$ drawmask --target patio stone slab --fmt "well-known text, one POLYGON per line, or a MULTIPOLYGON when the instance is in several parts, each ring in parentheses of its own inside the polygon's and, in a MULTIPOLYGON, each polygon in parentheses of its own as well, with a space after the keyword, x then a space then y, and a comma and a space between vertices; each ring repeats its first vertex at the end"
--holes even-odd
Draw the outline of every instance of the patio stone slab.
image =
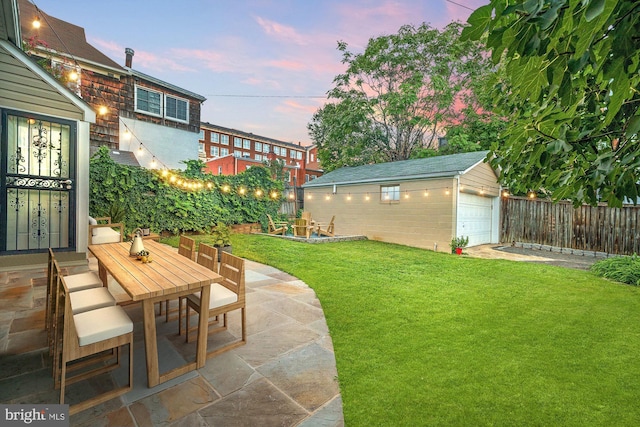
POLYGON ((303 324, 308 324, 324 318, 323 311, 308 304, 291 299, 281 299, 264 305, 267 308, 290 317, 303 324))
POLYGON ((269 284, 275 283, 279 281, 279 279, 263 274, 253 271, 245 269, 245 283, 247 287, 254 287, 263 286, 269 284))
POLYGON ((10 377, 0 381, 0 402, 6 403, 11 401, 17 396, 28 396, 36 394, 44 390, 54 390, 54 383, 50 371, 45 372, 45 369, 35 370, 24 374, 10 377))
POLYGON ((270 274, 268 275, 271 277, 277 279, 281 281, 295 281, 300 280, 297 278, 289 274, 284 272, 278 271, 278 272, 270 274))
POLYGON ((19 354, 26 353, 47 347, 47 333, 42 329, 38 329, 34 330, 27 330, 23 332, 15 333, 9 333, 7 341, 7 346, 5 350, 5 354, 19 354))
POLYGON ((310 288, 305 288, 298 286, 293 285, 289 283, 281 282, 263 287, 263 290, 289 295, 290 296, 304 294, 310 292, 310 288))
POLYGON ((218 397, 204 379, 197 377, 169 389, 160 392, 133 403, 129 408, 134 416, 139 427, 162 425, 176 421, 206 406, 219 399, 218 397))
POLYGON ((298 324, 293 323, 280 326, 251 336, 246 345, 240 347, 235 350, 236 354, 243 359, 253 367, 259 366, 272 359, 282 355, 300 346, 311 342, 319 337, 318 333, 298 324))
POLYGON ((18 312, 11 325, 10 333, 13 334, 13 333, 22 332, 35 329, 45 329, 45 311, 25 311, 23 312, 18 312))
POLYGON ((240 390, 218 401, 198 412, 209 426, 223 426, 227 427, 244 426, 251 426, 270 427, 293 426, 308 415, 306 411, 270 383, 263 378, 252 383, 240 390))
POLYGON ((217 393, 224 397, 240 389, 250 382, 256 379, 255 375, 256 371, 243 360, 231 352, 227 352, 208 360, 205 366, 197 371, 213 386, 217 393))
POLYGON ((85 421, 80 422, 75 416, 71 417, 73 426, 78 427, 109 427, 113 426, 124 427, 138 427, 128 409, 126 407, 122 407, 110 412, 101 414, 94 414, 85 421))
POLYGON ((200 415, 196 412, 188 415, 176 421, 169 424, 169 427, 210 427, 200 415))
POLYGON ((332 400, 298 425, 298 427, 344 427, 344 421, 341 396, 338 396, 332 400))
POLYGON ((43 353, 39 351, 29 353, 14 355, 0 356, 0 380, 17 376, 30 372, 41 370, 45 367, 43 361, 43 353))
POLYGON ((340 393, 337 381, 337 371, 332 367, 336 365, 334 354, 317 344, 314 343, 293 351, 274 361, 268 362, 257 369, 266 378, 310 412, 314 411, 332 399, 340 393))
POLYGON ((0 310, 7 310, 30 309, 33 305, 33 290, 31 285, 14 286, 9 284, 0 289, 0 310))

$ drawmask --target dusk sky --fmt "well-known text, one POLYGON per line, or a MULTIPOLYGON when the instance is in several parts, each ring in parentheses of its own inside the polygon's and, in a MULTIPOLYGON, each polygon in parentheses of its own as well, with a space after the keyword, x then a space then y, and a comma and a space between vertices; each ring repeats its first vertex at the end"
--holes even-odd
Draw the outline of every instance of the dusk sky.
POLYGON ((438 29, 455 20, 465 22, 470 13, 489 0, 313 0, 184 0, 180 2, 161 0, 112 0, 99 4, 82 0, 32 0, 34 4, 45 13, 84 28, 88 42, 118 63, 124 65, 126 46, 135 50, 132 68, 201 95, 207 98, 202 107, 202 121, 288 142, 311 144, 306 127, 314 112, 326 102, 326 92, 332 88, 333 77, 345 70, 336 43, 345 40, 351 52, 361 52, 370 38, 395 33, 404 24, 420 25, 423 21, 438 29))

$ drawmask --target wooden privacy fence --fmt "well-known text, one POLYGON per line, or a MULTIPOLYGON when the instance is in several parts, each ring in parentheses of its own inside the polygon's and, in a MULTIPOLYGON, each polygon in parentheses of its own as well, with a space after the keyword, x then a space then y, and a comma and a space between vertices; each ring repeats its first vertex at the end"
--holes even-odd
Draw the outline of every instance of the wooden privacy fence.
POLYGON ((640 206, 625 206, 621 208, 612 208, 602 205, 596 207, 585 205, 576 208, 569 202, 553 203, 547 200, 515 197, 502 198, 501 221, 501 242, 515 242, 532 243, 557 247, 625 255, 640 253, 640 241, 638 229, 640 222, 640 206))

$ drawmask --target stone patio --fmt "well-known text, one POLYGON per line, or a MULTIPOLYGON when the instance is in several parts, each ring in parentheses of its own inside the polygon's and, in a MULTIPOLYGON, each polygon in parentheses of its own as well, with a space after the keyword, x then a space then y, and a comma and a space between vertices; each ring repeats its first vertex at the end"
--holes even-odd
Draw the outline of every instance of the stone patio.
MULTIPOLYGON (((109 285, 134 321, 134 389, 125 395, 72 416, 70 421, 72 426, 303 426, 343 426, 344 422, 333 349, 321 306, 312 289, 296 278, 266 265, 246 261, 247 328, 248 344, 208 360, 206 366, 151 389, 147 388, 146 379, 141 308, 140 304, 126 304, 127 298, 112 281, 109 285)), ((46 286, 45 267, 33 270, 0 273, 0 403, 58 403, 59 392, 54 390, 50 360, 45 349, 44 312, 46 286)), ((177 336, 177 321, 165 322, 163 316, 157 318, 161 371, 194 359, 195 343, 184 343, 184 336, 177 336)), ((67 401, 72 403, 97 390, 105 390, 125 380, 129 361, 125 359, 123 366, 114 372, 68 386, 67 401)), ((208 346, 212 348, 240 333, 239 312, 230 316, 228 331, 210 336, 208 346)), ((86 270, 87 266, 69 267, 70 273, 86 270)), ((96 269, 95 260, 90 260, 87 268, 96 269)))

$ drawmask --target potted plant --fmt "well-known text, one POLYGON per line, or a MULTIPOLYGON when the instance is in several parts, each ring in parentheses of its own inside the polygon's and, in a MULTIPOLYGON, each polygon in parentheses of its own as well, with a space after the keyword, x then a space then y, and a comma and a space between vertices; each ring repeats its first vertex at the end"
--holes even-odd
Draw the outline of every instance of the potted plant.
POLYGON ((224 252, 232 253, 232 249, 230 235, 231 237, 231 231, 230 227, 223 223, 219 223, 212 229, 210 234, 213 241, 212 245, 218 249, 218 260, 220 263, 221 257, 221 253, 224 252))
POLYGON ((469 241, 469 237, 467 236, 461 236, 459 237, 454 237, 451 241, 450 248, 451 246, 451 253, 455 253, 459 255, 463 254, 462 253, 463 248, 467 246, 469 241))

